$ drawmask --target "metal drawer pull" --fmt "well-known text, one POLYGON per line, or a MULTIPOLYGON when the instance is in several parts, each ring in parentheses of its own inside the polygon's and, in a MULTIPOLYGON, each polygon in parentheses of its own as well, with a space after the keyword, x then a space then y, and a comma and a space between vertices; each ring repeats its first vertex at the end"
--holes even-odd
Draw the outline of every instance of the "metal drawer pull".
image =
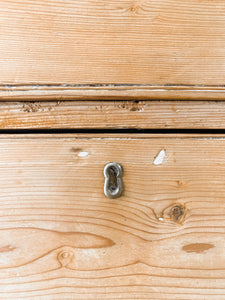
POLYGON ((104 191, 105 196, 109 198, 114 199, 120 197, 122 193, 123 189, 123 184, 122 180, 123 172, 122 166, 118 163, 116 162, 112 162, 105 165, 103 173, 105 178, 104 191))

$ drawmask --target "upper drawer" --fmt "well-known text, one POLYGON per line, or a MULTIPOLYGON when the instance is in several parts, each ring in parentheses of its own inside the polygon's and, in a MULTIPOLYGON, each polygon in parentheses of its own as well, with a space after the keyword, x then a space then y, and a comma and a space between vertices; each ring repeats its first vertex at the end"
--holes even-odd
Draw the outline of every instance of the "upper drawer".
POLYGON ((218 99, 225 98, 224 86, 225 70, 225 4, 223 0, 207 1, 186 0, 182 1, 172 0, 114 0, 110 1, 102 0, 76 0, 14 1, 9 0, 0 2, 0 99, 21 98, 54 98, 58 97, 73 98, 101 97, 108 98, 136 98, 140 97, 145 98, 218 99))

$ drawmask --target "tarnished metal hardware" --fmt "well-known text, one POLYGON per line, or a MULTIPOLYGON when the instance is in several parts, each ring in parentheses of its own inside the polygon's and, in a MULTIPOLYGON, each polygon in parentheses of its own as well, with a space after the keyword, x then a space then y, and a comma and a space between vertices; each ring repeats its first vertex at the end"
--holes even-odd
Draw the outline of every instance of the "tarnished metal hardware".
POLYGON ((122 166, 118 163, 116 162, 112 162, 105 165, 103 173, 105 178, 104 189, 104 193, 106 197, 113 199, 120 197, 123 191, 123 184, 122 180, 123 172, 122 166))

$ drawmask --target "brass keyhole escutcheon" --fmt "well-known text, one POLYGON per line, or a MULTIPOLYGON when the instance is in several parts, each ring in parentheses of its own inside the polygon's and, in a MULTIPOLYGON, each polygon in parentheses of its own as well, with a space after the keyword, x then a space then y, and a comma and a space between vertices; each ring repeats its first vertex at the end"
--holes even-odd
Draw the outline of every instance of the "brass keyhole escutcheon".
POLYGON ((116 162, 112 162, 105 165, 103 173, 105 178, 104 189, 104 193, 106 197, 113 199, 120 197, 122 193, 123 189, 123 181, 122 183, 123 170, 122 166, 118 163, 116 162))

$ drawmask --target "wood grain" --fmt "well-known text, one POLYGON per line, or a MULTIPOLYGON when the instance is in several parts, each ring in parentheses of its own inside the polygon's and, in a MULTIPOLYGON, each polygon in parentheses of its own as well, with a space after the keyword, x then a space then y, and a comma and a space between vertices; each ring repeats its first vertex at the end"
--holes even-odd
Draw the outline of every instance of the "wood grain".
POLYGON ((225 204, 224 198, 225 172, 225 142, 224 135, 215 137, 203 136, 165 136, 143 135, 136 136, 128 135, 111 137, 82 135, 29 135, 17 136, 5 135, 0 137, 0 195, 1 203, 0 214, 0 299, 175 299, 221 300, 225 299, 225 255, 224 222, 225 204), (105 164, 111 161, 119 161, 124 167, 124 192, 121 198, 112 200, 105 198, 103 191, 104 178, 102 172, 105 164), (160 165, 155 165, 154 161, 158 154, 164 148, 166 156, 160 165), (86 156, 81 157, 80 152, 88 152, 86 156))
POLYGON ((35 1, 23 0, 0 0, 0 8, 0 99, 59 99, 132 98, 199 99, 225 99, 224 81, 225 71, 224 67, 225 59, 225 34, 224 30, 225 20, 225 4, 223 0, 206 1, 196 0, 185 0, 181 2, 176 0, 114 0, 110 1, 82 0, 39 0, 35 1))
POLYGON ((0 129, 225 129, 225 102, 221 101, 60 101, 34 102, 29 101, 25 102, 0 102, 0 129))
POLYGON ((0 86, 0 101, 27 101, 31 100, 46 101, 59 100, 57 101, 66 100, 141 100, 217 100, 225 100, 225 87, 221 86, 200 86, 196 85, 192 86, 188 85, 138 85, 116 84, 98 84, 70 85, 64 84, 60 85, 46 85, 38 84, 32 85, 4 85, 0 86))

